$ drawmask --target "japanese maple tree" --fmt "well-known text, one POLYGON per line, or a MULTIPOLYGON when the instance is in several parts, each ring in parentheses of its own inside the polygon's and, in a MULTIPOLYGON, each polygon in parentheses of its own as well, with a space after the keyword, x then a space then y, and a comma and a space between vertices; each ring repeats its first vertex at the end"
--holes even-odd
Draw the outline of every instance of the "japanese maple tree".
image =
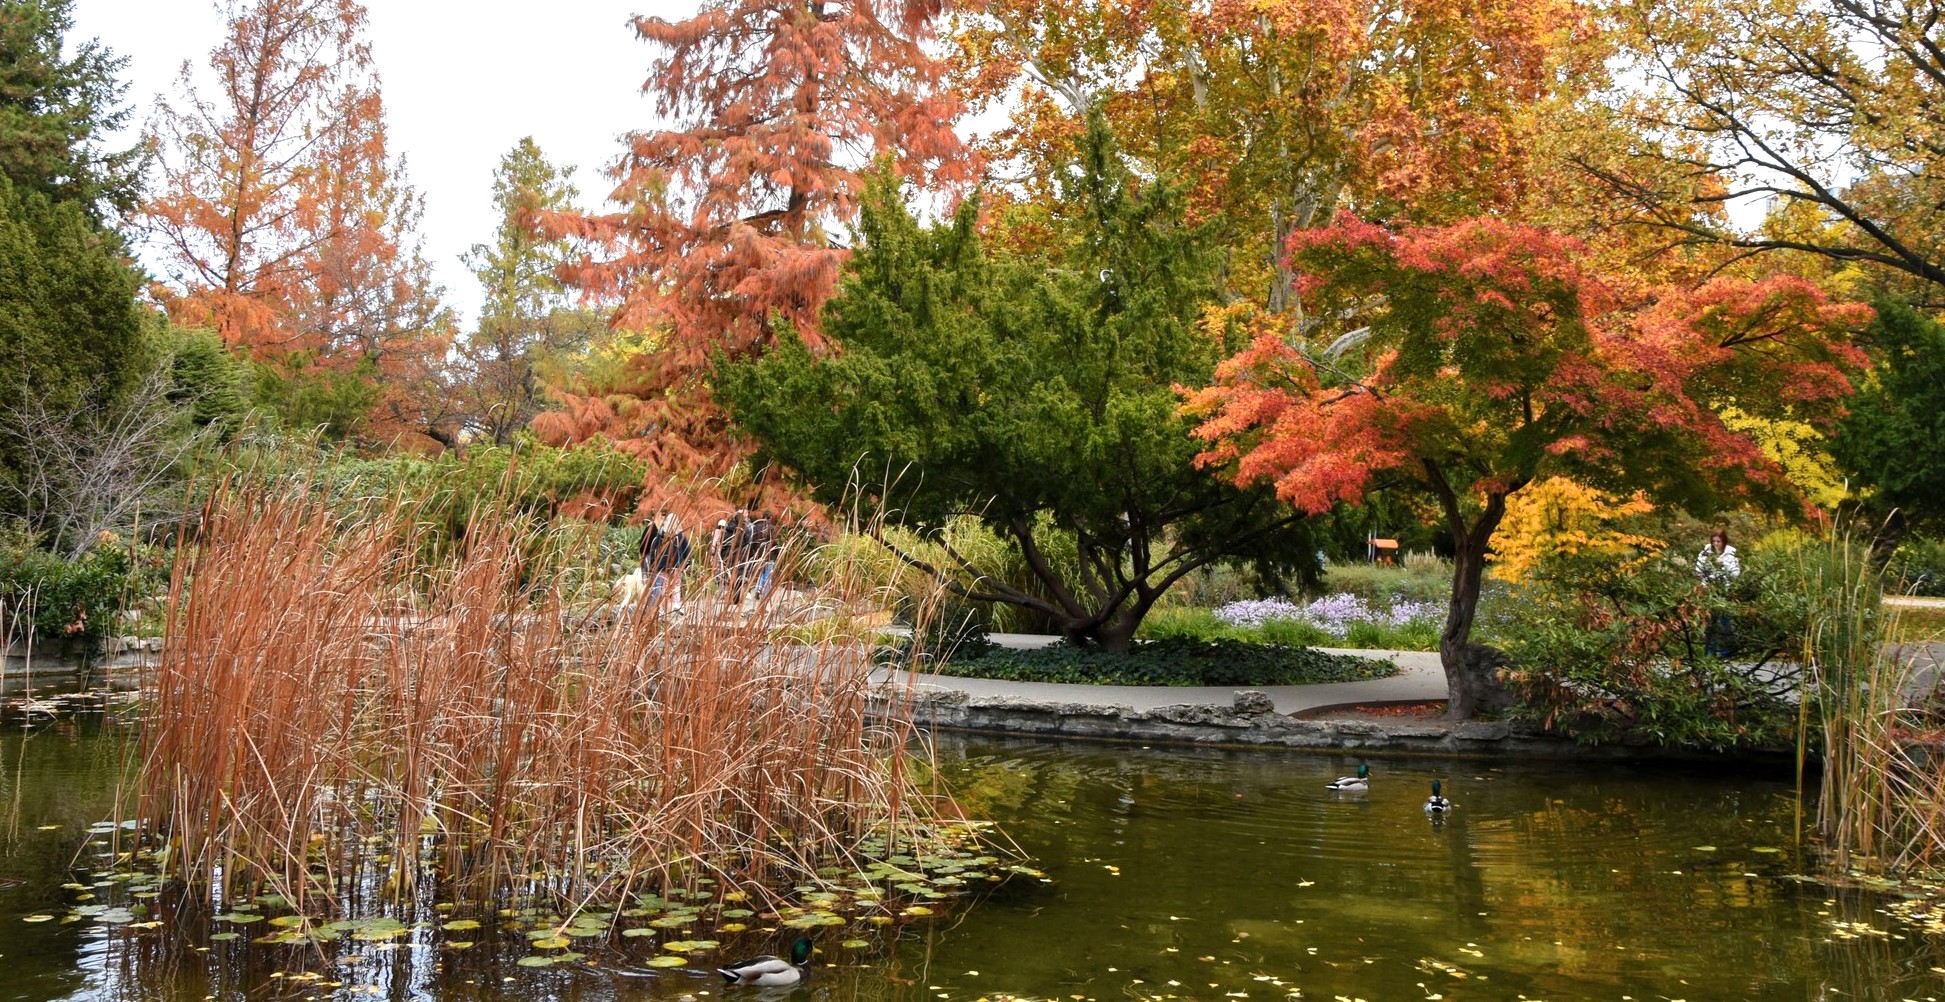
POLYGON ((1243 483, 1267 481, 1296 508, 1317 513, 1383 486, 1410 485, 1432 495, 1454 540, 1454 581, 1439 650, 1451 690, 1450 715, 1463 719, 1498 698, 1492 657, 1470 641, 1485 560, 1510 494, 1538 478, 1559 475, 1607 490, 1634 491, 1702 511, 1727 504, 1790 505, 1792 486, 1780 467, 1718 415, 1724 407, 1819 421, 1836 414, 1862 359, 1845 334, 1870 315, 1867 306, 1832 303, 1815 287, 1797 278, 1720 279, 1695 288, 1644 288, 1589 271, 1579 243, 1546 231, 1493 219, 1394 231, 1346 217, 1327 229, 1297 234, 1289 245, 1309 313, 1342 319, 1331 342, 1290 340, 1269 332, 1219 367, 1215 386, 1190 393, 1187 406, 1210 448, 1198 459, 1243 483))
POLYGON ((615 213, 540 213, 545 231, 586 241, 595 251, 563 272, 587 294, 621 300, 611 324, 621 331, 655 331, 654 345, 636 356, 621 386, 568 388, 561 410, 535 420, 542 437, 560 442, 606 436, 671 473, 710 477, 727 473, 744 455, 711 394, 708 379, 712 358, 752 358, 771 344, 777 318, 817 343, 819 308, 831 294, 845 257, 844 228, 856 216, 864 171, 880 156, 927 191, 964 185, 977 167, 952 128, 960 102, 940 84, 942 68, 925 47, 940 8, 930 0, 710 0, 688 19, 637 18, 636 32, 660 49, 643 89, 673 126, 626 136, 626 151, 613 168, 615 213))

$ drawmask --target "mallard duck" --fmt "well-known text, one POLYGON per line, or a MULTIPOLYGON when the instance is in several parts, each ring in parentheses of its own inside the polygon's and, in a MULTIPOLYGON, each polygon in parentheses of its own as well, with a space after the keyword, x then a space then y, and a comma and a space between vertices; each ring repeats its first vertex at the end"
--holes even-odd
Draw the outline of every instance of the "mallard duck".
POLYGON ((1327 789, 1335 791, 1366 791, 1369 787, 1369 768, 1367 763, 1360 763, 1356 775, 1340 777, 1327 784, 1327 789))
POLYGON ((811 939, 801 938, 794 944, 788 961, 769 955, 760 956, 722 967, 717 970, 731 986, 779 987, 793 985, 808 975, 806 966, 812 951, 811 939))
POLYGON ((1443 813, 1451 810, 1453 806, 1451 802, 1441 794, 1441 782, 1437 780, 1432 780, 1432 794, 1424 806, 1424 810, 1428 813, 1443 813))

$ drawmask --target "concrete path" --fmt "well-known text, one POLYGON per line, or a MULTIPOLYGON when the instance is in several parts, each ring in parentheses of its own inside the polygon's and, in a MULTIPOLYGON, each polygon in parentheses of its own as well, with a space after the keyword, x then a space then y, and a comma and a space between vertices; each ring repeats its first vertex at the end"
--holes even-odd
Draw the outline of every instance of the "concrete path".
MULTIPOLYGON (((1392 661, 1401 668, 1400 674, 1385 679, 1326 684, 1250 687, 1216 687, 1122 686, 1026 682, 953 677, 918 673, 883 671, 877 676, 880 681, 896 685, 910 684, 922 691, 958 691, 976 698, 1008 697, 1040 703, 1072 703, 1146 711, 1161 707, 1186 704, 1232 706, 1235 694, 1250 688, 1269 694, 1278 712, 1287 714, 1327 706, 1365 702, 1443 700, 1449 693, 1437 652, 1320 649, 1328 653, 1353 655, 1392 661)), ((1051 645, 1058 637, 1014 634, 991 634, 988 638, 999 645, 1027 649, 1051 645)))

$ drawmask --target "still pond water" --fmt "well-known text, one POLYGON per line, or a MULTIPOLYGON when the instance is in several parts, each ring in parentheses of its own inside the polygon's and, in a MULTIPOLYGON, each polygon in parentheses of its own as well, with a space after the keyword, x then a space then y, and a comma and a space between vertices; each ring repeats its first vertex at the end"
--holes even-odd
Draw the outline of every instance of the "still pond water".
MULTIPOLYGON (((969 810, 998 822, 1051 880, 1014 879, 971 906, 883 933, 875 946, 847 949, 835 935, 820 940, 811 980, 793 991, 724 990, 700 971, 649 971, 633 953, 589 951, 589 964, 537 970, 515 966, 516 951, 441 949, 432 929, 395 943, 330 950, 189 938, 167 928, 133 930, 86 921, 23 922, 31 914, 67 915, 90 878, 79 834, 112 814, 118 756, 111 742, 70 726, 0 737, 0 999, 644 999, 961 1002, 1010 996, 1081 1001, 1120 999, 1518 1000, 1945 999, 1945 943, 1891 920, 1888 896, 1831 890, 1791 878, 1806 865, 1793 848, 1794 796, 1786 777, 1514 762, 1376 760, 1368 795, 1333 795, 1323 785, 1357 763, 1344 757, 1171 750, 950 738, 939 751, 969 810), (1444 779, 1457 811, 1438 824, 1421 811, 1432 778, 1444 779)), ((723 945, 785 953, 791 933, 723 945)))

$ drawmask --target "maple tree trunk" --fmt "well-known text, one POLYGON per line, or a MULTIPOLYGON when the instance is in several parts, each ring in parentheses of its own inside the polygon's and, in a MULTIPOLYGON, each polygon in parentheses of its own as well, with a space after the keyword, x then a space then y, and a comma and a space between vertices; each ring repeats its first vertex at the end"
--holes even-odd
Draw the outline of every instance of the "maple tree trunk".
POLYGON ((1505 660, 1496 649, 1470 642, 1491 537, 1505 513, 1505 494, 1489 494, 1484 510, 1468 525, 1458 509, 1456 496, 1444 490, 1442 496, 1455 542, 1453 583, 1448 608, 1448 617, 1440 638, 1440 655, 1449 690, 1448 719, 1470 719, 1483 710, 1498 710, 1510 705, 1509 694, 1497 675, 1505 660))

